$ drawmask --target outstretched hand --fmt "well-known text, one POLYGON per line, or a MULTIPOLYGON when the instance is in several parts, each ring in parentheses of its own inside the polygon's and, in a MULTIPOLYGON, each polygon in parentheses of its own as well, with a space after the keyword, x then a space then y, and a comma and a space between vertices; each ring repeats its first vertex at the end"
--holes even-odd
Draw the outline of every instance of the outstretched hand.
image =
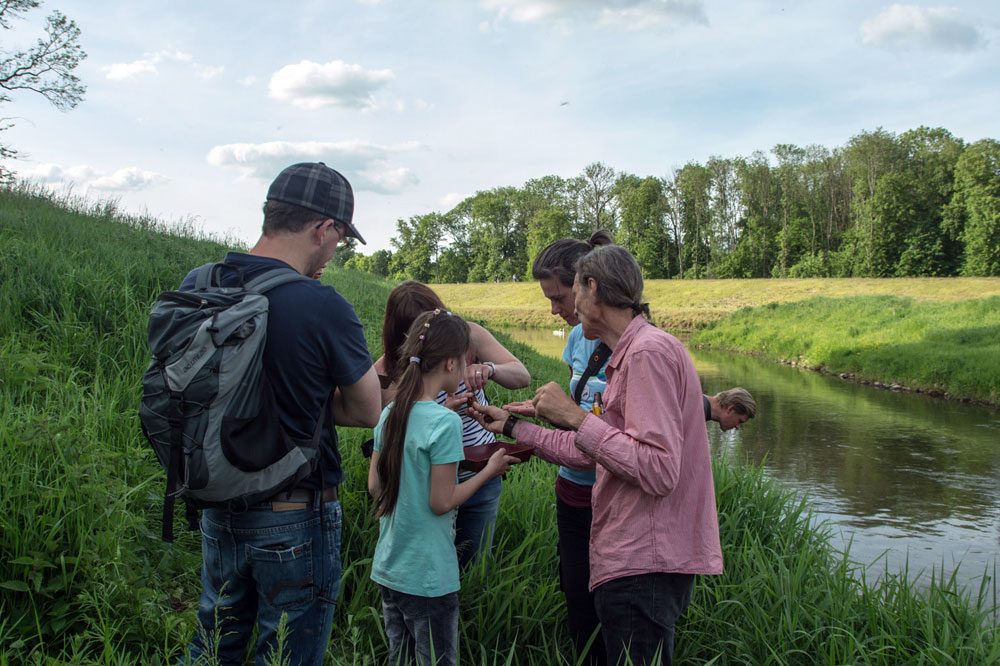
POLYGON ((473 397, 473 394, 469 392, 463 392, 461 393, 447 393, 444 404, 445 407, 460 414, 460 415, 464 414, 469 398, 473 397))
POLYGON ((511 465, 518 462, 518 458, 512 456, 506 455, 506 450, 502 448, 496 450, 487 462, 485 470, 489 478, 494 478, 507 472, 511 465))
POLYGON ((502 434, 503 426, 509 415, 507 411, 495 406, 474 403, 468 409, 468 415, 475 419, 487 430, 496 434, 502 434))
POLYGON ((542 386, 537 390, 532 402, 537 417, 555 426, 566 429, 577 430, 582 423, 588 412, 580 407, 566 394, 558 383, 551 382, 542 386))
POLYGON ((535 407, 532 400, 510 403, 503 406, 503 409, 511 413, 529 418, 535 417, 535 407))

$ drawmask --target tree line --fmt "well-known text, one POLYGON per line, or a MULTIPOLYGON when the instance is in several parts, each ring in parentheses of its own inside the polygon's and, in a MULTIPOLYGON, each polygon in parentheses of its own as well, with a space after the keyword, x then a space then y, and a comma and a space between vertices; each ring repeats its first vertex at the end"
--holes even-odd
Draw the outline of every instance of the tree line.
POLYGON ((450 210, 399 219, 391 248, 365 256, 350 248, 338 255, 338 263, 394 279, 413 279, 425 282, 479 282, 530 278, 531 261, 550 241, 569 236, 585 239, 596 229, 606 229, 637 258, 646 278, 882 277, 925 276, 1000 276, 1000 142, 988 138, 969 144, 942 128, 921 127, 898 134, 879 129, 860 133, 838 148, 784 144, 740 158, 711 157, 706 163, 690 162, 663 177, 622 173, 600 162, 588 165, 575 177, 546 176, 527 181, 522 187, 501 187, 475 193, 450 210))

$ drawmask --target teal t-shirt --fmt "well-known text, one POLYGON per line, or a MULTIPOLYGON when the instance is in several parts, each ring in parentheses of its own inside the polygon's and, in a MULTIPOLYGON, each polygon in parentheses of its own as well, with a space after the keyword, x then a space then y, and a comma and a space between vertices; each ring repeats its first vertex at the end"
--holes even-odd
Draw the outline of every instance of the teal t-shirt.
MULTIPOLYGON (((414 404, 409 416, 404 446, 399 495, 392 514, 380 518, 379 536, 372 565, 371 580, 398 592, 427 597, 437 597, 460 590, 458 562, 454 541, 454 511, 439 516, 434 514, 429 505, 431 465, 454 463, 464 459, 460 418, 458 414, 432 401, 421 401, 414 404)), ((383 411, 374 432, 375 450, 381 452, 384 423, 393 405, 389 404, 383 411)))
MULTIPOLYGON (((586 369, 592 355, 601 342, 599 339, 589 340, 584 337, 582 325, 578 324, 570 332, 563 354, 563 360, 571 367, 572 375, 569 386, 570 390, 569 395, 573 397, 580 379, 586 369)), ((580 406, 585 409, 590 410, 593 402, 593 396, 597 393, 604 393, 606 385, 605 367, 601 369, 589 378, 582 392, 580 406)), ((595 472, 591 470, 576 470, 560 466, 559 475, 568 480, 581 485, 593 485, 595 481, 595 472)))

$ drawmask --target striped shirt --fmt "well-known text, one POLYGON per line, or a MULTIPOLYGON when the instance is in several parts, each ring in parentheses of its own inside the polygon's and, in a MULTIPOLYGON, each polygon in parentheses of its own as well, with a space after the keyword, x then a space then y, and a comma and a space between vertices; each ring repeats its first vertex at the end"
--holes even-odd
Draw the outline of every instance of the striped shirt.
POLYGON ((623 334, 607 364, 608 383, 604 398, 605 412, 599 417, 588 413, 577 432, 553 430, 524 422, 518 429, 518 443, 536 446, 534 453, 547 461, 577 468, 596 467, 596 480, 593 490, 593 518, 590 547, 590 590, 608 581, 628 576, 656 573, 722 574, 723 568, 709 447, 703 417, 701 384, 687 351, 677 339, 636 316, 623 334))
MULTIPOLYGON (((468 447, 491 443, 496 441, 495 435, 484 428, 475 420, 466 414, 466 408, 464 405, 458 412, 462 420, 462 441, 463 447, 468 447)), ((483 388, 474 392, 475 401, 482 405, 489 405, 483 388)), ((461 470, 458 475, 458 480, 463 481, 475 475, 475 473, 467 470, 461 470)), ((438 404, 444 405, 448 394, 442 390, 435 399, 438 404)), ((463 379, 457 387, 456 393, 464 393, 468 390, 463 379)))

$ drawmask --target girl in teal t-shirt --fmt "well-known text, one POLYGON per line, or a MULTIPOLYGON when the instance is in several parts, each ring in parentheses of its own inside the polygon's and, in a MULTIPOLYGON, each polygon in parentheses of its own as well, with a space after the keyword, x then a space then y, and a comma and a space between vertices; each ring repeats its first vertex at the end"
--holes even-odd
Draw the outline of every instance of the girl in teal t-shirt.
POLYGON ((370 577, 379 585, 383 603, 384 622, 390 650, 389 663, 409 663, 415 656, 420 663, 446 665, 457 663, 459 570, 454 541, 454 511, 485 483, 505 472, 516 459, 498 450, 479 473, 457 485, 457 463, 464 459, 460 416, 434 401, 440 390, 454 393, 463 377, 470 330, 461 318, 438 309, 421 314, 413 323, 399 353, 406 368, 398 381, 396 399, 384 409, 375 431, 375 447, 369 468, 368 488, 375 501, 375 513, 381 524, 370 577))

